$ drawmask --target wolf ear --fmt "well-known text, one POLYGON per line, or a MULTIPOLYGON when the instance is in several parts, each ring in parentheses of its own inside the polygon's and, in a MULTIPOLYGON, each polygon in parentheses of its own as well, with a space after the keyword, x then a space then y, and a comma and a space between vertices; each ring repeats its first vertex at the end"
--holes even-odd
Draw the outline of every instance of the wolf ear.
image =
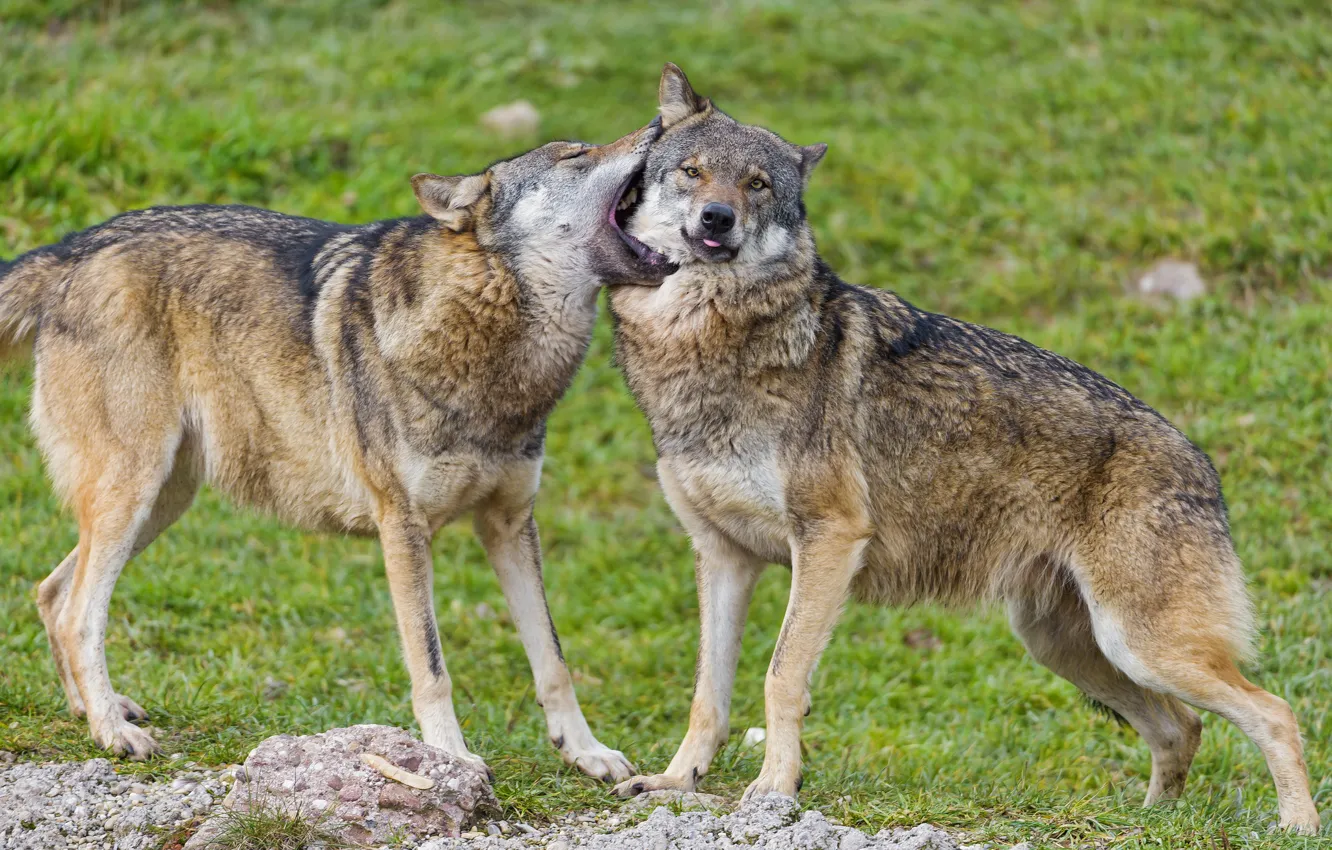
POLYGON ((705 110, 709 104, 708 100, 696 95, 683 71, 673 63, 667 63, 664 67, 659 86, 659 104, 663 130, 694 114, 705 110))
POLYGON ((827 152, 828 146, 825 142, 812 145, 804 146, 797 146, 797 152, 800 158, 800 169, 803 182, 807 186, 811 173, 827 152))
POLYGON ((489 189, 490 178, 488 173, 445 177, 429 173, 420 173, 411 178, 416 197, 424 212, 448 226, 451 230, 460 231, 467 229, 471 222, 471 207, 479 201, 489 189))

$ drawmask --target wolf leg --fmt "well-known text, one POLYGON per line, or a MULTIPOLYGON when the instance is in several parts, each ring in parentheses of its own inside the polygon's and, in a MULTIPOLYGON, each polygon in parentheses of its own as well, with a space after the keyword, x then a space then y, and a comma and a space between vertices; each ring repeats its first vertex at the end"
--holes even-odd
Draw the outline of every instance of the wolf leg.
POLYGON ((549 736, 565 763, 607 783, 623 779, 634 772, 633 766, 622 753, 605 746, 595 738, 582 713, 548 607, 543 580, 539 533, 530 508, 533 488, 516 499, 505 498, 503 489, 498 497, 476 511, 475 527, 499 580, 534 676, 538 702, 545 711, 549 736))
POLYGON ((74 574, 78 558, 78 549, 74 548, 38 587, 37 602, 39 613, 45 627, 54 662, 64 690, 70 712, 74 717, 86 717, 86 709, 71 670, 68 659, 60 640, 57 625, 59 615, 67 598, 70 581, 74 574))
MULTIPOLYGON (((68 675, 65 685, 72 711, 86 713, 95 743, 119 755, 145 760, 158 749, 149 734, 128 721, 145 716, 139 705, 113 691, 104 652, 110 597, 126 563, 138 553, 173 470, 182 441, 180 408, 158 348, 145 342, 129 353, 107 354, 109 340, 91 331, 79 337, 56 336, 42 346, 36 373, 32 420, 53 481, 75 510, 79 524, 79 546, 39 589, 39 605, 59 665, 63 661, 68 675)), ((139 317, 132 312, 123 323, 126 328, 139 328, 139 317)))
POLYGON ((706 774, 716 753, 726 742, 729 732, 729 713, 744 625, 755 586, 764 566, 763 562, 736 547, 713 529, 706 528, 693 517, 686 522, 692 533, 696 553, 695 568, 700 610, 700 640, 697 659, 695 689, 687 733, 670 764, 663 774, 633 777, 613 789, 618 796, 628 797, 649 791, 667 789, 693 791, 699 778, 706 774))
POLYGON ((394 505, 383 511, 378 523, 385 564, 401 642, 412 685, 413 708, 425 743, 439 748, 489 774, 489 769, 482 760, 467 749, 453 706, 451 681, 445 665, 433 604, 433 570, 428 523, 414 511, 394 505))
POLYGON ((845 603, 852 578, 860 567, 866 538, 858 526, 828 519, 793 542, 792 582, 788 607, 765 680, 766 752, 760 775, 745 791, 744 801, 773 793, 794 797, 801 784, 800 734, 808 706, 808 689, 811 675, 845 603))
POLYGON ((1149 746, 1152 757, 1152 770, 1145 805, 1181 796, 1191 763, 1200 743, 1202 723, 1197 714, 1173 696, 1155 693, 1140 686, 1113 666, 1097 646, 1087 608, 1075 591, 1064 591, 1052 603, 1038 604, 1029 599, 1011 599, 1008 604, 1009 619, 1014 629, 1035 660, 1078 687, 1087 696, 1114 711, 1136 729, 1149 746))
POLYGON ((135 760, 145 760, 159 749, 148 733, 129 723, 129 717, 143 717, 143 709, 114 692, 107 669, 104 644, 110 598, 119 575, 135 551, 135 544, 149 519, 163 475, 123 459, 105 465, 97 482, 90 483, 80 511, 80 540, 66 598, 56 619, 56 636, 86 710, 93 738, 99 746, 135 760))
MULTIPOLYGON (((38 609, 46 630, 55 665, 72 715, 79 718, 87 717, 87 710, 74 678, 67 654, 62 643, 57 625, 60 613, 68 596, 69 586, 77 564, 79 549, 75 548, 38 587, 38 609)), ((147 712, 130 698, 116 693, 116 700, 125 719, 131 721, 147 720, 147 712)))
POLYGON ((1147 689, 1172 695, 1190 704, 1222 716, 1240 728, 1262 751, 1277 789, 1280 827, 1304 834, 1316 834, 1320 821, 1311 794, 1298 723, 1287 702, 1247 681, 1235 664, 1249 638, 1249 605, 1239 563, 1228 540, 1221 544, 1215 535, 1189 534, 1173 528, 1168 538, 1157 535, 1150 525, 1124 530, 1113 546, 1089 546, 1076 565, 1098 646, 1116 667, 1147 689), (1144 573, 1154 576, 1149 599, 1137 594, 1139 586, 1121 577, 1144 573))

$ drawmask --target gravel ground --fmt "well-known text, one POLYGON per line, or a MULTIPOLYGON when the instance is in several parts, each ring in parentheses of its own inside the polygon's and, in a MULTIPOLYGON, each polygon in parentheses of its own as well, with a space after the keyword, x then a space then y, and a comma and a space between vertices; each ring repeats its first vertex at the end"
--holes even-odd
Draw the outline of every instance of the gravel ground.
POLYGON ((420 845, 420 850, 531 850, 537 846, 550 850, 726 850, 749 848, 756 850, 984 850, 983 845, 964 845, 946 832, 925 824, 909 829, 884 830, 874 836, 832 822, 817 810, 801 813, 792 799, 774 796, 752 802, 728 815, 708 810, 674 813, 661 805, 644 821, 632 827, 615 829, 619 819, 612 815, 607 821, 579 815, 532 834, 435 839, 420 845))
MULTIPOLYGON (((575 850, 720 850, 747 846, 756 850, 982 850, 929 825, 882 831, 873 837, 831 821, 815 810, 802 813, 790 799, 777 797, 756 801, 732 813, 723 813, 727 801, 706 795, 687 795, 681 800, 662 792, 632 804, 629 811, 571 814, 541 829, 525 824, 494 821, 459 838, 440 838, 394 846, 398 850, 575 850), (656 808, 647 819, 629 827, 634 809, 656 808)), ((230 773, 188 766, 168 781, 142 782, 117 775, 108 759, 52 764, 5 764, 0 753, 0 850, 66 850, 70 848, 102 848, 106 850, 154 850, 166 835, 198 817, 218 812, 232 780, 230 773)))
POLYGON ((229 789, 218 771, 187 769, 165 782, 142 782, 116 775, 110 760, 95 759, 85 762, 49 764, 20 763, 0 768, 0 850, 65 850, 69 848, 103 848, 107 850, 148 850, 160 844, 163 834, 212 809, 229 789))

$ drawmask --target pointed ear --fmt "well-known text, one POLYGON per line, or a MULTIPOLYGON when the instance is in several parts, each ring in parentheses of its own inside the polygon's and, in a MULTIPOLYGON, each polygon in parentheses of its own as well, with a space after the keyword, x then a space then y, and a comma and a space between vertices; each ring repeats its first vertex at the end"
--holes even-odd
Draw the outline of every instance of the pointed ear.
POLYGON ((490 178, 488 173, 445 177, 428 173, 414 175, 412 182, 415 194, 424 212, 457 232, 465 229, 471 224, 471 207, 479 201, 489 189, 490 178))
POLYGON ((707 100, 696 95, 683 71, 673 63, 667 63, 664 67, 659 86, 659 104, 663 129, 667 129, 674 124, 696 113, 704 110, 708 104, 707 100))
POLYGON ((803 182, 807 186, 810 175, 817 164, 822 160, 828 149, 828 145, 824 143, 797 147, 797 151, 800 157, 800 168, 803 182))

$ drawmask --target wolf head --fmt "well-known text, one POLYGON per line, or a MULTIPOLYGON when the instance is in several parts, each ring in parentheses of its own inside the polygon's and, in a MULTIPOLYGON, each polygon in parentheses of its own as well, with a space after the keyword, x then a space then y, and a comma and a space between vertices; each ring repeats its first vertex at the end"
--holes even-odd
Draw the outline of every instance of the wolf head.
POLYGON ((511 159, 495 163, 480 174, 447 177, 418 173, 411 182, 423 210, 453 231, 474 231, 481 247, 498 252, 520 277, 539 287, 564 291, 627 283, 658 283, 676 269, 666 258, 625 233, 617 219, 632 203, 650 145, 661 133, 660 119, 614 142, 599 146, 567 141, 552 142, 511 159))
POLYGON ((642 196, 625 228, 636 238, 682 267, 692 264, 779 264, 787 254, 799 250, 800 237, 807 232, 801 193, 811 173, 826 151, 827 145, 796 146, 763 128, 738 123, 695 93, 683 72, 674 64, 666 64, 660 83, 659 96, 663 134, 653 145, 644 171, 642 196))

